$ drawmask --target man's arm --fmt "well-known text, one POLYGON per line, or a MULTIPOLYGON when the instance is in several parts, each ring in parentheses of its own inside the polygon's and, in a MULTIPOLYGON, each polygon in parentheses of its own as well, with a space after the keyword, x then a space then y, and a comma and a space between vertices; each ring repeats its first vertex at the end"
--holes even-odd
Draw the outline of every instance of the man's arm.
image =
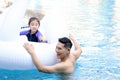
POLYGON ((69 38, 72 40, 75 47, 75 51, 73 52, 73 56, 74 55, 76 59, 78 59, 82 52, 82 50, 79 44, 72 34, 69 34, 69 38))
POLYGON ((35 65, 39 71, 49 73, 63 72, 64 72, 67 66, 66 64, 62 62, 52 66, 46 66, 42 65, 37 56, 35 53, 34 46, 32 44, 26 43, 25 42, 24 47, 31 56, 32 59, 35 65))

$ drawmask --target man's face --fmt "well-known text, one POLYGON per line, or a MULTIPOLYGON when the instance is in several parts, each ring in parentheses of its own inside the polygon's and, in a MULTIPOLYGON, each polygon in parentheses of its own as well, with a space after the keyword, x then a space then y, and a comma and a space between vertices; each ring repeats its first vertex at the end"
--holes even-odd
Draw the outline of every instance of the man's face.
POLYGON ((64 44, 60 43, 59 41, 56 46, 56 49, 55 50, 57 54, 58 59, 61 59, 66 57, 68 50, 68 49, 64 47, 64 44))

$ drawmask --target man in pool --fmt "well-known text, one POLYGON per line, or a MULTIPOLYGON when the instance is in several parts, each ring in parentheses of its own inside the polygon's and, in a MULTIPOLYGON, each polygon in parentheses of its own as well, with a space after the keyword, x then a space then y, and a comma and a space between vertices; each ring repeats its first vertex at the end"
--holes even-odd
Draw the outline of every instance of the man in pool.
POLYGON ((24 47, 31 56, 32 59, 35 65, 38 69, 39 71, 49 73, 60 73, 69 74, 73 73, 75 66, 76 61, 80 56, 82 52, 81 48, 79 44, 72 34, 69 34, 69 38, 65 37, 61 38, 59 38, 58 43, 57 43, 55 51, 56 51, 58 59, 60 59, 60 63, 58 63, 54 65, 50 66, 46 66, 42 65, 37 56, 36 55, 34 48, 34 47, 33 45, 28 43, 24 43, 23 47, 24 45, 24 47), (75 47, 75 51, 71 52, 72 43, 71 40, 73 41, 75 47))

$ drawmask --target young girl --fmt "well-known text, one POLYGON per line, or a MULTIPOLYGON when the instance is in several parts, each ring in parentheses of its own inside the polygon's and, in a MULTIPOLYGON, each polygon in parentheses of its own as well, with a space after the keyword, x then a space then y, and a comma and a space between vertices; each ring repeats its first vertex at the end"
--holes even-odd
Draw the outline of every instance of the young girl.
POLYGON ((47 42, 47 41, 43 36, 42 34, 38 29, 40 25, 40 23, 39 19, 35 17, 31 17, 29 20, 28 24, 30 28, 29 30, 22 31, 21 30, 20 35, 26 35, 28 40, 28 41, 37 42, 47 42))

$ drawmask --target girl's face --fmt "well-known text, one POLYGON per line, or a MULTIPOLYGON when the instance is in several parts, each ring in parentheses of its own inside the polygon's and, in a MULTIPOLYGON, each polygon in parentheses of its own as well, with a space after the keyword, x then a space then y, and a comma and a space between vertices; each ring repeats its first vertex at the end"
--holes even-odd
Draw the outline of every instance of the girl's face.
POLYGON ((34 21, 31 21, 30 25, 29 25, 31 30, 31 34, 34 34, 38 29, 40 25, 38 24, 37 20, 32 20, 34 21))

